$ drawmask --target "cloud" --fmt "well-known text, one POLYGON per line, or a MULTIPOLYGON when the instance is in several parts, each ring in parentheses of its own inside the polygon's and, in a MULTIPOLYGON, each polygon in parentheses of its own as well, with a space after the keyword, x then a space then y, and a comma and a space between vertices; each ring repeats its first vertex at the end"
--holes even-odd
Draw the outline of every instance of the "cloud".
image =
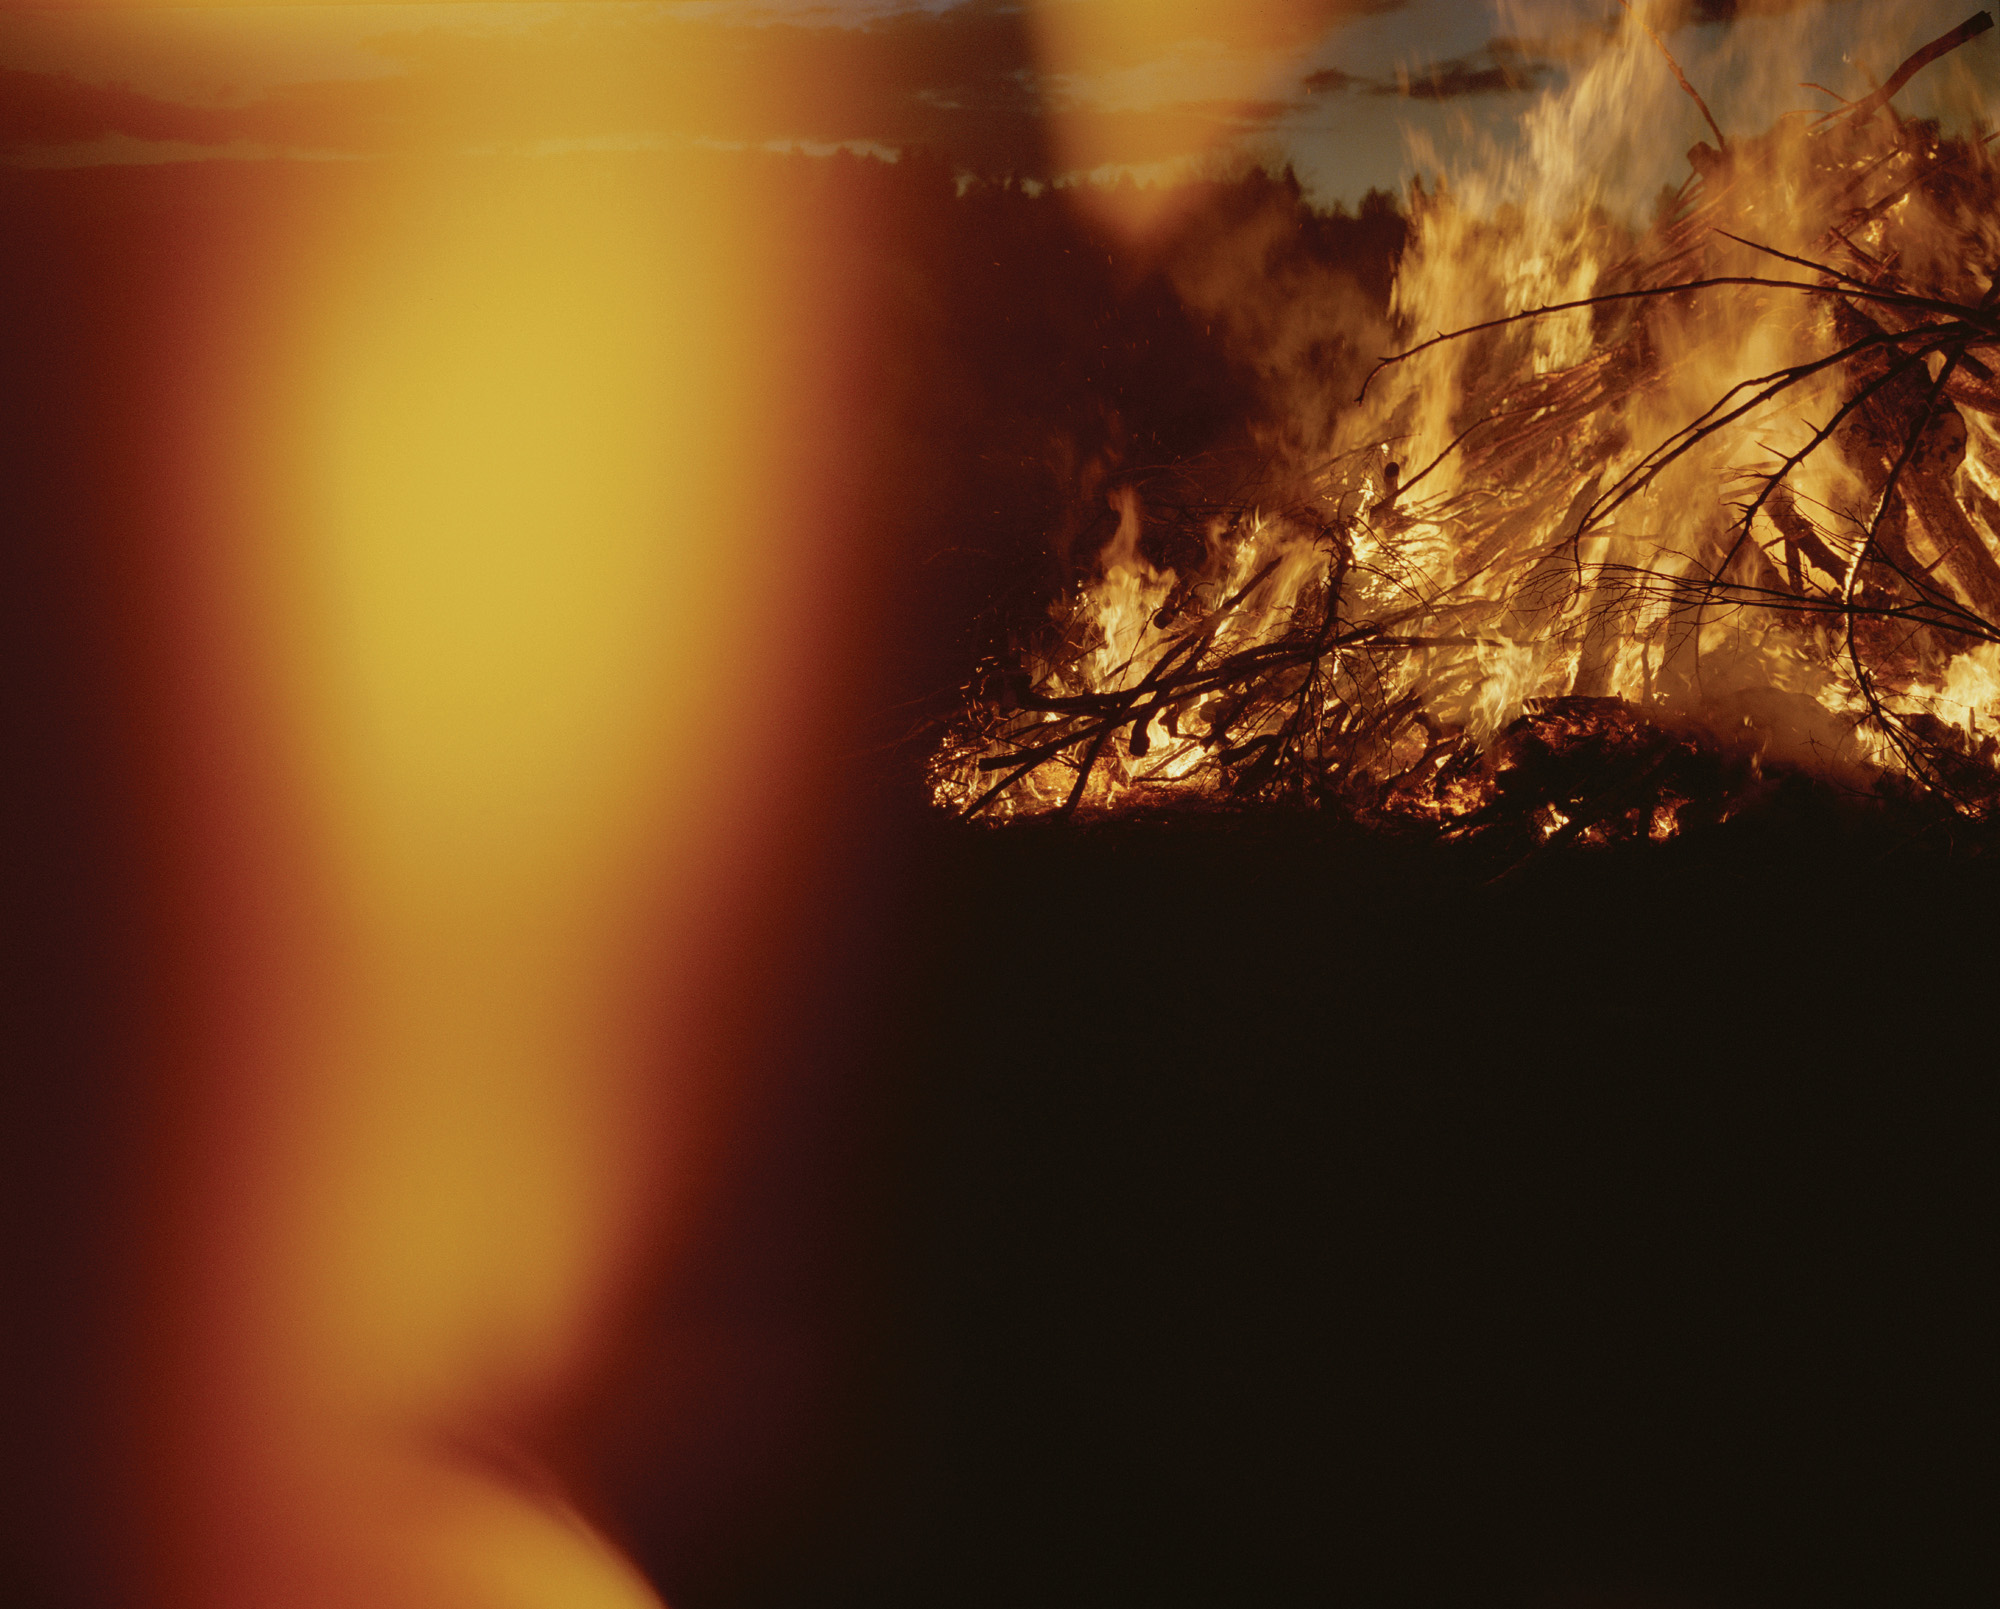
POLYGON ((1310 72, 1302 81, 1302 88, 1311 95, 1342 92, 1358 88, 1365 89, 1373 87, 1375 81, 1349 73, 1337 68, 1328 67, 1310 72))
POLYGON ((238 104, 194 106, 119 86, 92 85, 61 73, 0 70, 0 144, 14 149, 73 144, 113 135, 222 145, 239 140, 367 155, 643 136, 759 144, 782 140, 934 147, 981 171, 1032 173, 1047 167, 1041 128, 1041 93, 1023 12, 1004 0, 972 0, 943 12, 907 10, 844 26, 785 20, 758 23, 621 8, 581 8, 536 27, 478 28, 446 24, 397 32, 394 12, 367 46, 387 69, 370 77, 290 83, 238 104))
POLYGON ((1504 47, 1508 42, 1495 40, 1476 55, 1435 62, 1418 71, 1400 75, 1395 87, 1377 92, 1396 93, 1412 98, 1443 101, 1462 97, 1536 90, 1556 71, 1552 64, 1535 60, 1504 47))
POLYGON ((861 140, 938 149, 981 171, 1034 173, 1046 166, 1041 129, 1041 96, 1023 13, 1003 0, 974 0, 945 12, 907 11, 844 28, 781 21, 752 27, 712 21, 590 15, 567 18, 543 29, 482 37, 439 29, 382 39, 378 46, 405 65, 406 79, 374 87, 379 104, 355 129, 355 137, 432 143, 587 137, 633 132, 757 143, 781 139, 832 143, 861 140))
POLYGON ((121 85, 90 85, 63 74, 0 68, 0 146, 13 147, 74 144, 110 135, 125 135, 144 140, 225 143, 235 135, 225 122, 206 110, 154 98, 121 85))
POLYGON ((1072 56, 1067 65, 1074 71, 1092 71, 1138 65, 1175 44, 1201 44, 1239 50, 1281 52, 1317 43, 1339 24, 1364 17, 1385 15, 1407 9, 1411 0, 1267 0, 1255 5, 1238 4, 1235 0, 1139 0, 1154 9, 1134 24, 1135 0, 1039 0, 1072 56))
POLYGON ((1398 73, 1393 79, 1371 78, 1328 66, 1306 75, 1300 85, 1308 96, 1353 93, 1440 101, 1470 96, 1531 91, 1541 88, 1560 70, 1557 62, 1547 58, 1553 53, 1515 38, 1497 37, 1471 55, 1435 61, 1419 68, 1398 73))
MULTIPOLYGON (((376 34, 344 45, 371 75, 294 81, 229 104, 187 102, 42 71, 0 76, 0 141, 22 161, 33 149, 129 139, 361 155, 499 148, 554 149, 622 142, 694 141, 755 146, 779 142, 932 150, 975 172, 1053 178, 1048 109, 1057 88, 1041 74, 1029 9, 1018 0, 964 0, 943 8, 907 6, 871 14, 731 11, 579 6, 501 27, 449 16, 452 8, 425 8, 426 26, 412 27, 400 9, 385 10, 376 34)), ((1099 130, 1108 160, 1141 162, 1200 150, 1219 135, 1266 128, 1297 108, 1277 103, 1234 104, 1171 88, 1151 102, 1081 108, 1099 130)), ((1176 50, 1218 27, 1281 59, 1348 18, 1403 10, 1408 0, 1296 0, 1269 8, 1232 9, 1222 0, 1184 0, 1174 9, 1176 50)), ((1089 10, 1114 0, 1051 0, 1089 10)), ((1078 79, 1061 86, 1074 116, 1078 79)))

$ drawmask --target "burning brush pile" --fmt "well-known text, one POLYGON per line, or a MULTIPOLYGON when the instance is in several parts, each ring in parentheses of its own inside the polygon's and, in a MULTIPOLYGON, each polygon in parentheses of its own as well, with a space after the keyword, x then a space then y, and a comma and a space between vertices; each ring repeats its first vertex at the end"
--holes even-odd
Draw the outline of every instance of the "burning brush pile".
POLYGON ((1897 115, 1893 99, 1916 74, 1992 27, 1983 13, 1917 52, 1867 97, 1727 138, 1663 46, 1638 26, 1529 119, 1526 183, 1501 206, 1418 190, 1391 308, 1407 345, 1382 361, 1315 457, 1275 452, 1250 483, 1219 492, 1192 465, 1124 479, 1112 495, 1120 519, 1095 575, 977 686, 931 762, 933 798, 968 818, 1280 802, 1339 811, 1371 826, 1549 842, 1659 839, 1742 810, 1792 778, 1866 798, 1920 801, 1955 819, 2000 818, 2000 148, 1897 115), (1557 182, 1646 75, 1686 90, 1712 130, 1646 229, 1625 226, 1557 182))

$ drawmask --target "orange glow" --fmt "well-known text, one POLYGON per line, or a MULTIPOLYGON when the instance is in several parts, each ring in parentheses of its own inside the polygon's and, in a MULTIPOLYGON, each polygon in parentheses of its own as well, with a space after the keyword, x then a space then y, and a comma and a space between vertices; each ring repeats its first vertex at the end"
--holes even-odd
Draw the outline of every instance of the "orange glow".
POLYGON ((804 312, 753 188, 720 186, 693 158, 629 155, 392 160, 290 176, 312 200, 268 208, 226 305, 181 338, 204 352, 198 416, 186 422, 190 544, 150 558, 160 576, 162 783, 179 932, 148 1266, 149 1312, 137 1391, 150 1512, 133 1568, 136 1601, 223 1608, 651 1605, 653 1589, 559 1499, 510 1474, 540 1412, 587 1361, 636 1248, 659 1231, 702 1092, 703 1008, 685 998, 721 940, 724 906, 759 899, 782 685, 804 638, 814 533, 791 518, 793 482, 773 469, 767 402, 804 312))
MULTIPOLYGON (((1345 7, 1322 0, 1049 0, 1034 10, 1035 35, 1045 72, 1055 76, 1058 91, 1052 116, 1052 139, 1059 171, 1093 174, 1113 163, 1189 161, 1238 137, 1240 115, 1254 103, 1288 86, 1298 48, 1313 43, 1345 7), (1186 70, 1162 75, 1161 69, 1175 64, 1186 70)), ((1172 186, 1111 189, 1083 186, 1076 191, 1079 202, 1128 239, 1143 240, 1170 226, 1180 201, 1172 186)))

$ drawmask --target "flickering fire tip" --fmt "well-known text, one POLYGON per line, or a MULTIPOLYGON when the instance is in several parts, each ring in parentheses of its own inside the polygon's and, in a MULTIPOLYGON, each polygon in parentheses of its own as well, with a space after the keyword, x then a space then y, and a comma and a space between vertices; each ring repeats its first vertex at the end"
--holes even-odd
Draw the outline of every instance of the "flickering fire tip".
POLYGON ((1894 115, 1890 99, 1926 66, 1992 29, 1984 11, 1912 54, 1878 90, 1815 121, 1782 117, 1762 135, 1728 138, 1662 42, 1634 15, 1722 143, 1642 229, 1621 231, 1559 199, 1591 152, 1561 149, 1556 133, 1622 112, 1630 90, 1612 52, 1546 102, 1542 183, 1507 217, 1477 216, 1419 188, 1391 305, 1396 325, 1423 336, 1378 362, 1314 463, 1269 459, 1249 487, 1206 501, 1132 482, 1099 575, 1024 666, 1031 689, 1014 711, 975 701, 949 730, 931 768, 934 798, 968 819, 1168 804, 1277 804, 1332 810, 1378 827, 1582 843, 1658 837, 1749 810, 1787 775, 1853 798, 1916 800, 1966 819, 2000 821, 2000 769, 1978 723, 2000 694, 2000 400, 1982 354, 2000 347, 1991 228, 2000 190, 1986 141, 1894 115))

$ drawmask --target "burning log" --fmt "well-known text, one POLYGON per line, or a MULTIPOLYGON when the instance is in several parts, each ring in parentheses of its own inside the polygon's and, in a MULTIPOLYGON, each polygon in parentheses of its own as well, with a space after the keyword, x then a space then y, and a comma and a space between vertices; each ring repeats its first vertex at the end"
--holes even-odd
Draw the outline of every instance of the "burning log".
MULTIPOLYGON (((1452 833, 1509 830, 1541 810, 1545 842, 1658 836, 1761 787, 1768 765, 1924 790, 1947 808, 1984 818, 2000 808, 1994 744, 1975 731, 2000 694, 2000 436, 1985 422, 2000 416, 2000 267, 1984 220, 2000 214, 2000 177, 1989 147, 1895 118, 1890 99, 1925 66, 1991 29, 1984 12, 1912 54, 1880 90, 1812 123, 1785 119, 1761 136, 1718 140, 1653 225, 1597 267, 1575 243, 1574 290, 1423 338, 1378 363, 1327 458, 1312 466, 1268 465, 1261 498, 1184 509, 1174 564, 1156 563, 1123 526, 1100 577, 1062 609, 1060 640, 1025 666, 1031 687, 1013 708, 976 699, 953 725, 932 766, 935 796, 967 816, 1070 811, 1177 798, 1284 800, 1452 833), (1599 781, 1580 788, 1560 779, 1553 753, 1594 756, 1599 781), (1692 387, 1714 400, 1673 429, 1659 423, 1692 387), (1743 710, 1792 710, 1776 728, 1743 710)), ((1422 195, 1397 294, 1409 322, 1435 331, 1428 296, 1453 306, 1493 288, 1445 281, 1442 259, 1466 221, 1422 195)))

